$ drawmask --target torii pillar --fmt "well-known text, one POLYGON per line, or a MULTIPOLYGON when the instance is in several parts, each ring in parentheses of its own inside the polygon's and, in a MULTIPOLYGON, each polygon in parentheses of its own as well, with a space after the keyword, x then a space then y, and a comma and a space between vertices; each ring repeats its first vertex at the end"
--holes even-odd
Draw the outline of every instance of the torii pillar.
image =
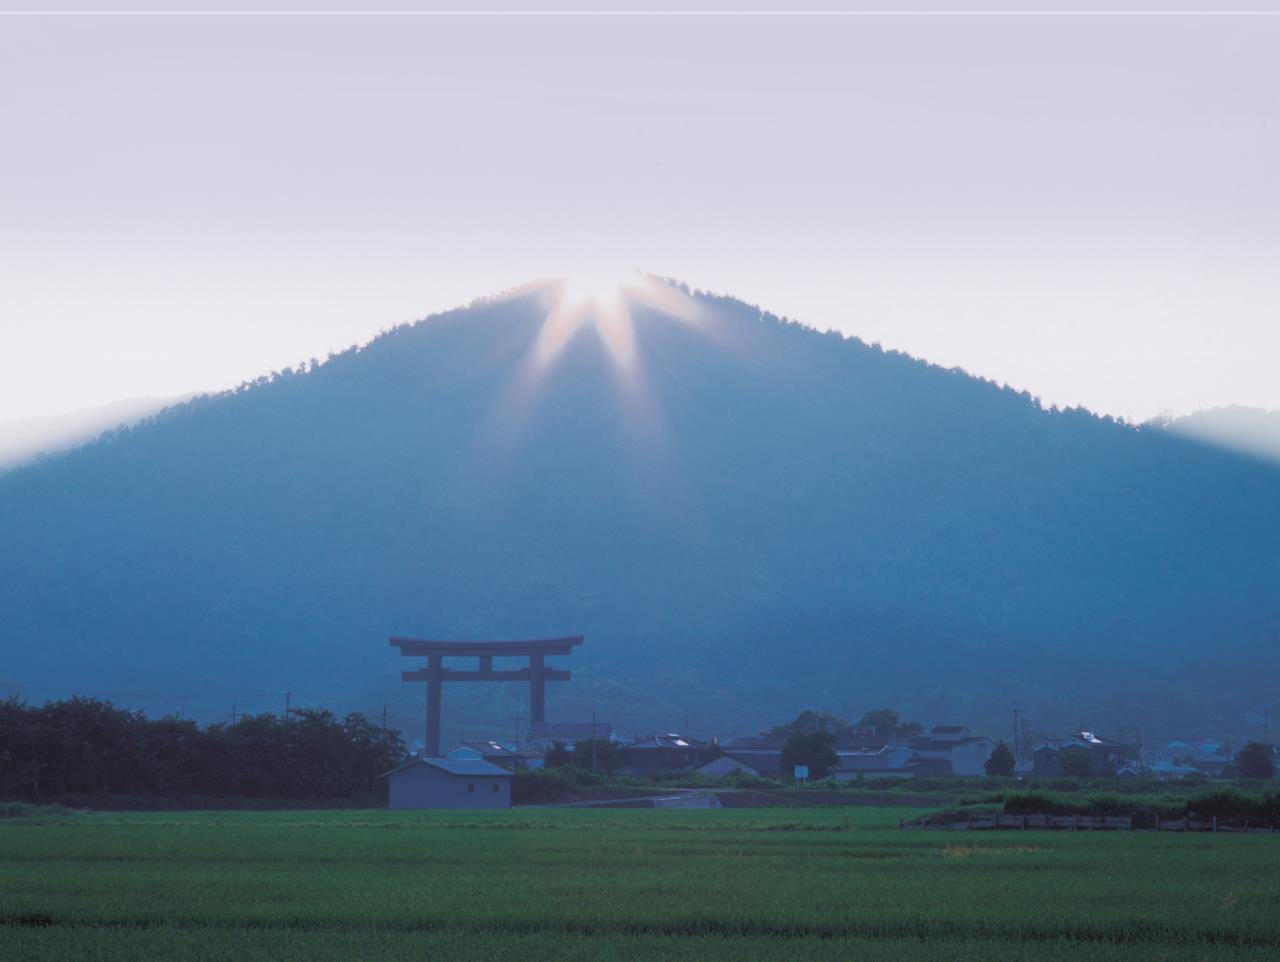
POLYGON ((402 681, 423 681, 427 682, 426 703, 425 749, 428 756, 440 756, 442 683, 446 681, 528 681, 530 686, 530 707, 531 723, 545 721, 545 683, 549 681, 567 681, 571 676, 569 670, 546 667, 545 659, 548 655, 567 655, 585 640, 581 635, 561 638, 520 641, 449 641, 392 637, 389 642, 405 656, 428 658, 425 669, 402 672, 402 681), (494 657, 529 657, 528 668, 494 671, 492 663, 494 657), (443 658, 456 656, 478 657, 477 670, 459 670, 443 668, 443 658))

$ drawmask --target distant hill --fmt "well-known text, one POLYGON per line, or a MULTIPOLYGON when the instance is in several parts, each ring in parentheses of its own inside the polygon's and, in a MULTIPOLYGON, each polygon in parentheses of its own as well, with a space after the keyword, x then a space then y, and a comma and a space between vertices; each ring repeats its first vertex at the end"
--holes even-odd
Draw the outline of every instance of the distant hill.
MULTIPOLYGON (((285 372, 222 395, 198 398, 73 452, 0 475, 0 680, 117 695, 117 700, 202 714, 280 706, 278 694, 368 708, 390 700, 392 717, 413 734, 421 718, 421 686, 404 686, 386 636, 519 637, 585 633, 588 643, 568 661, 576 679, 549 692, 551 719, 587 718, 593 708, 623 731, 690 726, 695 733, 750 731, 812 707, 853 714, 890 704, 909 717, 1001 727, 1016 704, 1040 724, 1088 724, 1099 730, 1182 728, 1188 720, 1231 716, 1273 696, 1280 632, 1280 468, 1151 427, 1127 425, 1080 410, 1045 410, 1031 396, 855 340, 789 323, 736 300, 699 294, 697 324, 633 302, 635 367, 619 373, 627 349, 580 326, 538 381, 531 363, 547 315, 546 292, 530 291, 403 326, 306 372, 285 372)), ((455 686, 446 693, 446 732, 508 732, 526 694, 516 687, 455 686)))
POLYGON ((1280 411, 1270 411, 1263 409, 1235 405, 1202 410, 1181 417, 1157 419, 1153 424, 1179 436, 1221 446, 1238 452, 1280 463, 1280 411))
POLYGON ((104 432, 133 424, 172 404, 184 402, 189 396, 174 398, 132 398, 97 407, 50 416, 19 419, 0 422, 0 471, 32 461, 39 456, 68 450, 93 440, 104 432))

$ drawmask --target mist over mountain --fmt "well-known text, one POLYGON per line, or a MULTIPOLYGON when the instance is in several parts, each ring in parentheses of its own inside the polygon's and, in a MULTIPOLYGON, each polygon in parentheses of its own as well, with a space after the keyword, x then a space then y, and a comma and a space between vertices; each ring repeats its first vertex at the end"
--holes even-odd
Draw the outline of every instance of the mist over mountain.
POLYGON ((1200 410, 1182 417, 1157 419, 1154 424, 1174 434, 1187 438, 1221 446, 1240 453, 1267 459, 1280 464, 1280 412, 1238 405, 1200 410))
MULTIPOLYGON (((389 634, 466 638, 586 634, 588 643, 566 663, 575 679, 548 692, 550 718, 580 718, 594 709, 628 731, 689 725, 696 731, 754 730, 812 706, 851 713, 888 704, 921 720, 1000 725, 1017 704, 1039 722, 1158 729, 1189 718, 1235 717, 1263 698, 1280 660, 1280 468, 1147 426, 1128 425, 1081 410, 1044 410, 1032 396, 838 335, 806 329, 729 298, 696 295, 702 318, 691 324, 634 302, 634 362, 626 369, 593 325, 580 326, 538 378, 529 364, 548 314, 545 292, 531 291, 405 325, 322 364, 186 403, 79 450, 0 475, 0 681, 125 696, 149 691, 295 693, 365 708, 384 699, 411 735, 420 723, 422 686, 402 685, 389 634)), ((527 693, 513 686, 452 686, 444 695, 447 730, 508 730, 527 693)))
POLYGON ((144 397, 127 399, 96 407, 50 416, 18 419, 0 422, 0 470, 26 463, 42 455, 68 450, 93 440, 104 432, 132 424, 156 413, 168 405, 181 402, 188 398, 158 398, 144 397))

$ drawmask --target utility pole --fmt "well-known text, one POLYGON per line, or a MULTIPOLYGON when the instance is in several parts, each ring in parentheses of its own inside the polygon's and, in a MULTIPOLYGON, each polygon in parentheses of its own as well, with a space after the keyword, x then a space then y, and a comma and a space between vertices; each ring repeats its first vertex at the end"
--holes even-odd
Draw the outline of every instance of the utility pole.
POLYGON ((286 723, 289 721, 290 715, 290 703, 291 693, 287 691, 286 694, 284 719, 286 723))
POLYGON ((233 727, 236 723, 237 713, 236 707, 237 706, 233 705, 231 716, 231 723, 233 727))
POLYGON ((1264 744, 1270 745, 1269 734, 1269 708, 1264 708, 1263 714, 1264 718, 1264 744))
POLYGON ((1019 708, 1012 709, 1013 723, 1013 751, 1015 762, 1015 772, 1020 763, 1021 757, 1019 731, 1019 708))
POLYGON ((384 735, 387 730, 387 708, 386 703, 383 703, 382 710, 382 728, 384 735))
POLYGON ((591 770, 594 775, 597 769, 597 746, 596 741, 597 737, 596 720, 596 711, 593 709, 592 716, 591 756, 591 770))

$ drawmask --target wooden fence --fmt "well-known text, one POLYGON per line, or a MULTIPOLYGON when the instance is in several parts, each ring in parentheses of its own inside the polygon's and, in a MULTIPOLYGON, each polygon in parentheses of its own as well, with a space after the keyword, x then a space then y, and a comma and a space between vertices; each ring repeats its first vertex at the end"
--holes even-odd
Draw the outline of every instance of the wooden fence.
MULTIPOLYGON (((1037 829, 1078 831, 1083 830, 1134 830, 1133 816, 1086 816, 1080 815, 1058 816, 1040 814, 1036 815, 1014 815, 1000 814, 944 823, 908 823, 900 819, 899 828, 905 830, 968 831, 975 830, 1018 830, 1037 829)), ((1184 819, 1162 820, 1148 830, 1181 832, 1196 831, 1269 833, 1276 831, 1275 827, 1253 823, 1248 819, 1220 820, 1215 817, 1205 819, 1192 816, 1184 819)))
POLYGON ((1008 829, 1022 830, 1033 829, 1076 830, 1132 830, 1132 816, 1107 816, 1103 817, 1087 816, 1015 815, 1000 814, 953 822, 924 824, 900 822, 900 829, 944 830, 955 831, 1008 829))

